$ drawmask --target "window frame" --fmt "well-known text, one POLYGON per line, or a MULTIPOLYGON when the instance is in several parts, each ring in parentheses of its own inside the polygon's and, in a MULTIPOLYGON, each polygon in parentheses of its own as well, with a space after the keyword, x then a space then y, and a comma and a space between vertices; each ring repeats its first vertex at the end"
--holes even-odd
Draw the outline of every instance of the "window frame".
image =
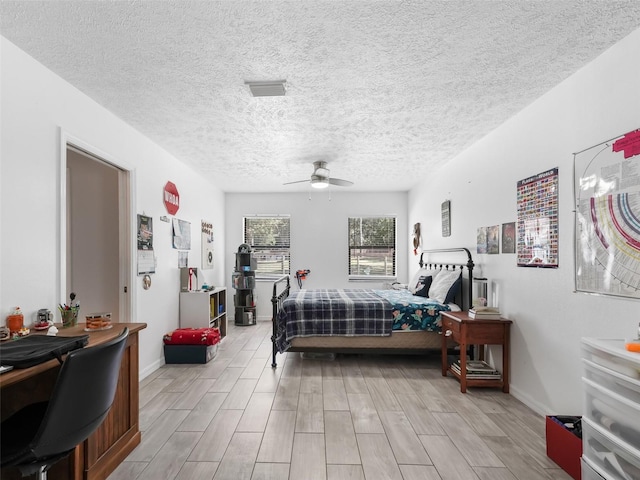
POLYGON ((251 246, 253 257, 256 263, 255 275, 257 280, 263 279, 266 280, 277 279, 285 275, 290 275, 291 271, 291 214, 245 214, 242 219, 242 236, 243 242, 251 246), (288 219, 288 246, 285 247, 271 246, 271 250, 286 249, 286 260, 288 263, 286 271, 282 273, 273 271, 271 272, 260 272, 260 260, 256 256, 256 251, 258 254, 263 250, 267 250, 269 246, 267 245, 256 246, 247 240, 247 220, 256 220, 259 219, 288 219))
MULTIPOLYGON (((397 280, 398 257, 398 219, 397 215, 369 215, 348 216, 347 221, 347 272, 349 281, 368 281, 391 280, 397 280), (380 274, 373 274, 351 273, 351 251, 355 248, 362 248, 362 246, 351 246, 350 224, 353 219, 393 219, 394 236, 393 241, 392 269, 392 273, 388 275, 380 274)), ((385 248, 383 245, 376 248, 385 248)))

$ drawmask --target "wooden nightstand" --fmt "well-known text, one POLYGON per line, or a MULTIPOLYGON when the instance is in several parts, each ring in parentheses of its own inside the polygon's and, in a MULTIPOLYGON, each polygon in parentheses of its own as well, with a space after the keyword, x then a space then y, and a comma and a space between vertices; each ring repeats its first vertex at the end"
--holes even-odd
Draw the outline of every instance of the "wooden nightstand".
POLYGON ((446 376, 449 371, 460 381, 460 389, 462 393, 466 392, 467 387, 501 387, 503 392, 509 393, 509 368, 510 326, 512 321, 504 318, 495 320, 473 319, 468 316, 467 312, 448 312, 442 311, 442 375, 446 376), (484 359, 485 345, 502 345, 503 373, 499 379, 472 379, 466 377, 466 353, 468 345, 479 345, 480 359, 484 359), (454 341, 460 345, 460 359, 461 375, 450 368, 447 358, 447 336, 451 336, 454 341), (451 334, 447 335, 450 330, 451 334))

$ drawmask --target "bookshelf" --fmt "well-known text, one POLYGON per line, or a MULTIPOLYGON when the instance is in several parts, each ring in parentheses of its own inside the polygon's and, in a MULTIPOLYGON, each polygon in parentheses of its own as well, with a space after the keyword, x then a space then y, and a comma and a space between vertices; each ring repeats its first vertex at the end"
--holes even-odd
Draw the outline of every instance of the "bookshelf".
POLYGON ((496 319, 486 319, 470 318, 467 312, 448 312, 442 311, 442 318, 442 375, 446 377, 449 372, 460 381, 460 389, 462 393, 466 392, 467 387, 499 387, 505 393, 509 393, 509 372, 510 326, 512 321, 504 318, 496 319), (498 372, 484 361, 484 350, 485 345, 502 345, 502 372, 498 372), (447 340, 449 336, 460 345, 460 358, 450 366, 447 355, 447 340), (466 354, 469 345, 479 345, 479 360, 468 361, 466 354), (479 372, 481 365, 483 372, 479 372))
POLYGON ((179 303, 180 325, 181 328, 209 328, 216 327, 220 329, 221 339, 226 336, 227 326, 226 297, 226 287, 218 287, 210 291, 198 291, 180 292, 180 305, 179 303))

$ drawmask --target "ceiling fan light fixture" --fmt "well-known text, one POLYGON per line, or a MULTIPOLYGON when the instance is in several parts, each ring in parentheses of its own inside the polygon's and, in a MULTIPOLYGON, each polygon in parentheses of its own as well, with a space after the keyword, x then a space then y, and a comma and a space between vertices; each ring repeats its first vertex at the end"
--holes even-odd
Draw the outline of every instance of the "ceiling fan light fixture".
POLYGON ((324 178, 313 175, 310 182, 312 187, 318 189, 323 189, 328 187, 329 186, 329 182, 328 178, 324 178))
POLYGON ((245 85, 248 85, 250 91, 253 97, 276 96, 284 96, 286 91, 285 86, 286 80, 274 80, 272 81, 245 81, 245 85))
POLYGON ((325 161, 313 161, 314 171, 309 180, 300 180, 284 183, 284 185, 303 183, 309 182, 314 189, 324 189, 331 185, 343 187, 348 187, 354 184, 353 182, 333 177, 330 177, 330 172, 325 161))

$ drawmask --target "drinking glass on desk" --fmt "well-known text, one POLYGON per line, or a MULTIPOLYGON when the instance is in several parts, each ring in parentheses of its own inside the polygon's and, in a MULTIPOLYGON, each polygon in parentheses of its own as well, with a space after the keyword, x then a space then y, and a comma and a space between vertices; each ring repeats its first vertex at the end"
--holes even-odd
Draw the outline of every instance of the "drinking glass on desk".
POLYGON ((80 308, 76 306, 64 309, 59 309, 61 315, 62 323, 62 327, 65 328, 77 325, 77 321, 79 309, 80 308))

